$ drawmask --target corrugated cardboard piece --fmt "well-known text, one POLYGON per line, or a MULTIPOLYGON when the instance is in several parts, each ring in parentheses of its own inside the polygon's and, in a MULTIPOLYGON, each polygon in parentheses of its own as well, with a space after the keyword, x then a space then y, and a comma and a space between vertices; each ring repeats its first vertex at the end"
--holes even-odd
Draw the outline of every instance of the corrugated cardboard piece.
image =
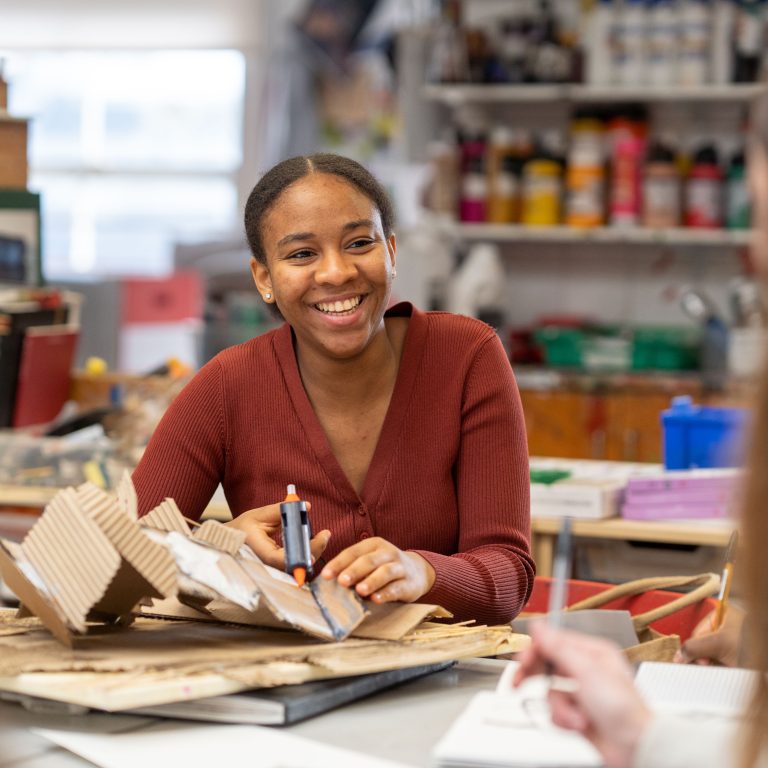
POLYGON ((422 665, 442 661, 520 651, 529 639, 513 633, 508 625, 497 627, 442 625, 426 622, 396 641, 349 638, 339 643, 320 642, 301 633, 194 621, 145 619, 140 617, 129 627, 105 627, 99 632, 77 637, 73 648, 66 648, 53 639, 38 619, 17 619, 14 611, 0 609, 0 690, 113 711, 220 694, 256 687, 268 687, 422 665))
POLYGON ((76 489, 68 488, 56 495, 20 545, 0 539, 0 572, 8 585, 31 612, 39 617, 61 642, 71 644, 73 635, 86 633, 88 621, 112 622, 128 617, 136 604, 144 597, 168 597, 177 593, 175 562, 167 550, 152 541, 116 499, 92 485, 85 484, 76 489))
POLYGON ((59 641, 71 646, 75 638, 86 634, 90 622, 129 623, 137 610, 156 616, 200 619, 279 628, 295 628, 324 641, 339 641, 354 633, 373 639, 399 639, 429 616, 449 616, 441 607, 426 605, 392 605, 381 608, 362 601, 355 592, 331 580, 318 579, 301 589, 289 577, 264 565, 244 543, 244 533, 211 520, 193 530, 172 499, 167 499, 142 519, 136 519, 136 492, 126 474, 115 497, 88 483, 58 492, 21 544, 0 539, 0 573, 28 611, 37 616, 59 641), (163 600, 157 606, 149 605, 150 598, 163 600))

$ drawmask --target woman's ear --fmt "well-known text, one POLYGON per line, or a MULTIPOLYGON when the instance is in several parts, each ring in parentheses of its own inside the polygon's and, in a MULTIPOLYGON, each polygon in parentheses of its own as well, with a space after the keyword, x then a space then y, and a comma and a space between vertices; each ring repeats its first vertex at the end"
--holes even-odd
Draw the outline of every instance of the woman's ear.
POLYGON ((267 266, 253 257, 250 260, 250 267, 252 276, 257 289, 266 303, 270 304, 274 303, 274 294, 271 283, 271 277, 267 266))

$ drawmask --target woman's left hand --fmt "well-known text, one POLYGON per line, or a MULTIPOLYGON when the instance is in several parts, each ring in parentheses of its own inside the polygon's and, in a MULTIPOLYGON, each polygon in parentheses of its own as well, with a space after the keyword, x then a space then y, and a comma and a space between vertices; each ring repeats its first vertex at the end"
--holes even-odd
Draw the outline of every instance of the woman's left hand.
POLYGON ((435 580, 434 568, 418 554, 401 550, 383 538, 372 537, 347 548, 326 564, 321 573, 322 577, 328 579, 338 578, 339 583, 348 587, 354 587, 357 593, 378 603, 398 601, 403 602, 413 602, 429 591, 435 580))

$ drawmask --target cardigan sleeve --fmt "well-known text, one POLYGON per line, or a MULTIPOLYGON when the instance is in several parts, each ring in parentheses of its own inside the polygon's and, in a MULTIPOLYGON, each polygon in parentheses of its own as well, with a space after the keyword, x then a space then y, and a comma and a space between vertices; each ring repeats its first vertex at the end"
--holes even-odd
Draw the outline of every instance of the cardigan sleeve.
POLYGON ((530 486, 525 425, 519 393, 508 359, 497 335, 493 333, 476 354, 465 380, 462 405, 460 445, 454 472, 459 525, 457 553, 452 555, 418 551, 435 569, 436 578, 432 588, 420 601, 444 605, 459 619, 474 619, 486 623, 505 623, 514 618, 524 606, 532 589, 535 567, 530 552, 530 486))
POLYGON ((201 369, 174 400, 158 424, 132 476, 138 498, 138 513, 143 516, 168 497, 173 498, 185 517, 198 520, 223 477, 226 449, 220 362, 214 359, 201 369))

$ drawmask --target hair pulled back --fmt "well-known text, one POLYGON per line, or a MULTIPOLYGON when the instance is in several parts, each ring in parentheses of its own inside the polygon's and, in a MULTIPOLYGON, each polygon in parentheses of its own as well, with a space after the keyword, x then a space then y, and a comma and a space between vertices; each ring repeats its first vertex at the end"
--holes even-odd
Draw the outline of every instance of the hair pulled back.
POLYGON ((288 187, 305 176, 315 173, 322 173, 335 176, 351 184, 372 201, 379 211, 385 236, 389 237, 394 227, 394 213, 391 201, 383 187, 369 171, 352 159, 332 153, 317 153, 312 155, 289 158, 277 164, 262 177, 251 192, 245 205, 244 218, 245 232, 250 249, 255 259, 265 265, 267 261, 262 235, 264 217, 288 187))

